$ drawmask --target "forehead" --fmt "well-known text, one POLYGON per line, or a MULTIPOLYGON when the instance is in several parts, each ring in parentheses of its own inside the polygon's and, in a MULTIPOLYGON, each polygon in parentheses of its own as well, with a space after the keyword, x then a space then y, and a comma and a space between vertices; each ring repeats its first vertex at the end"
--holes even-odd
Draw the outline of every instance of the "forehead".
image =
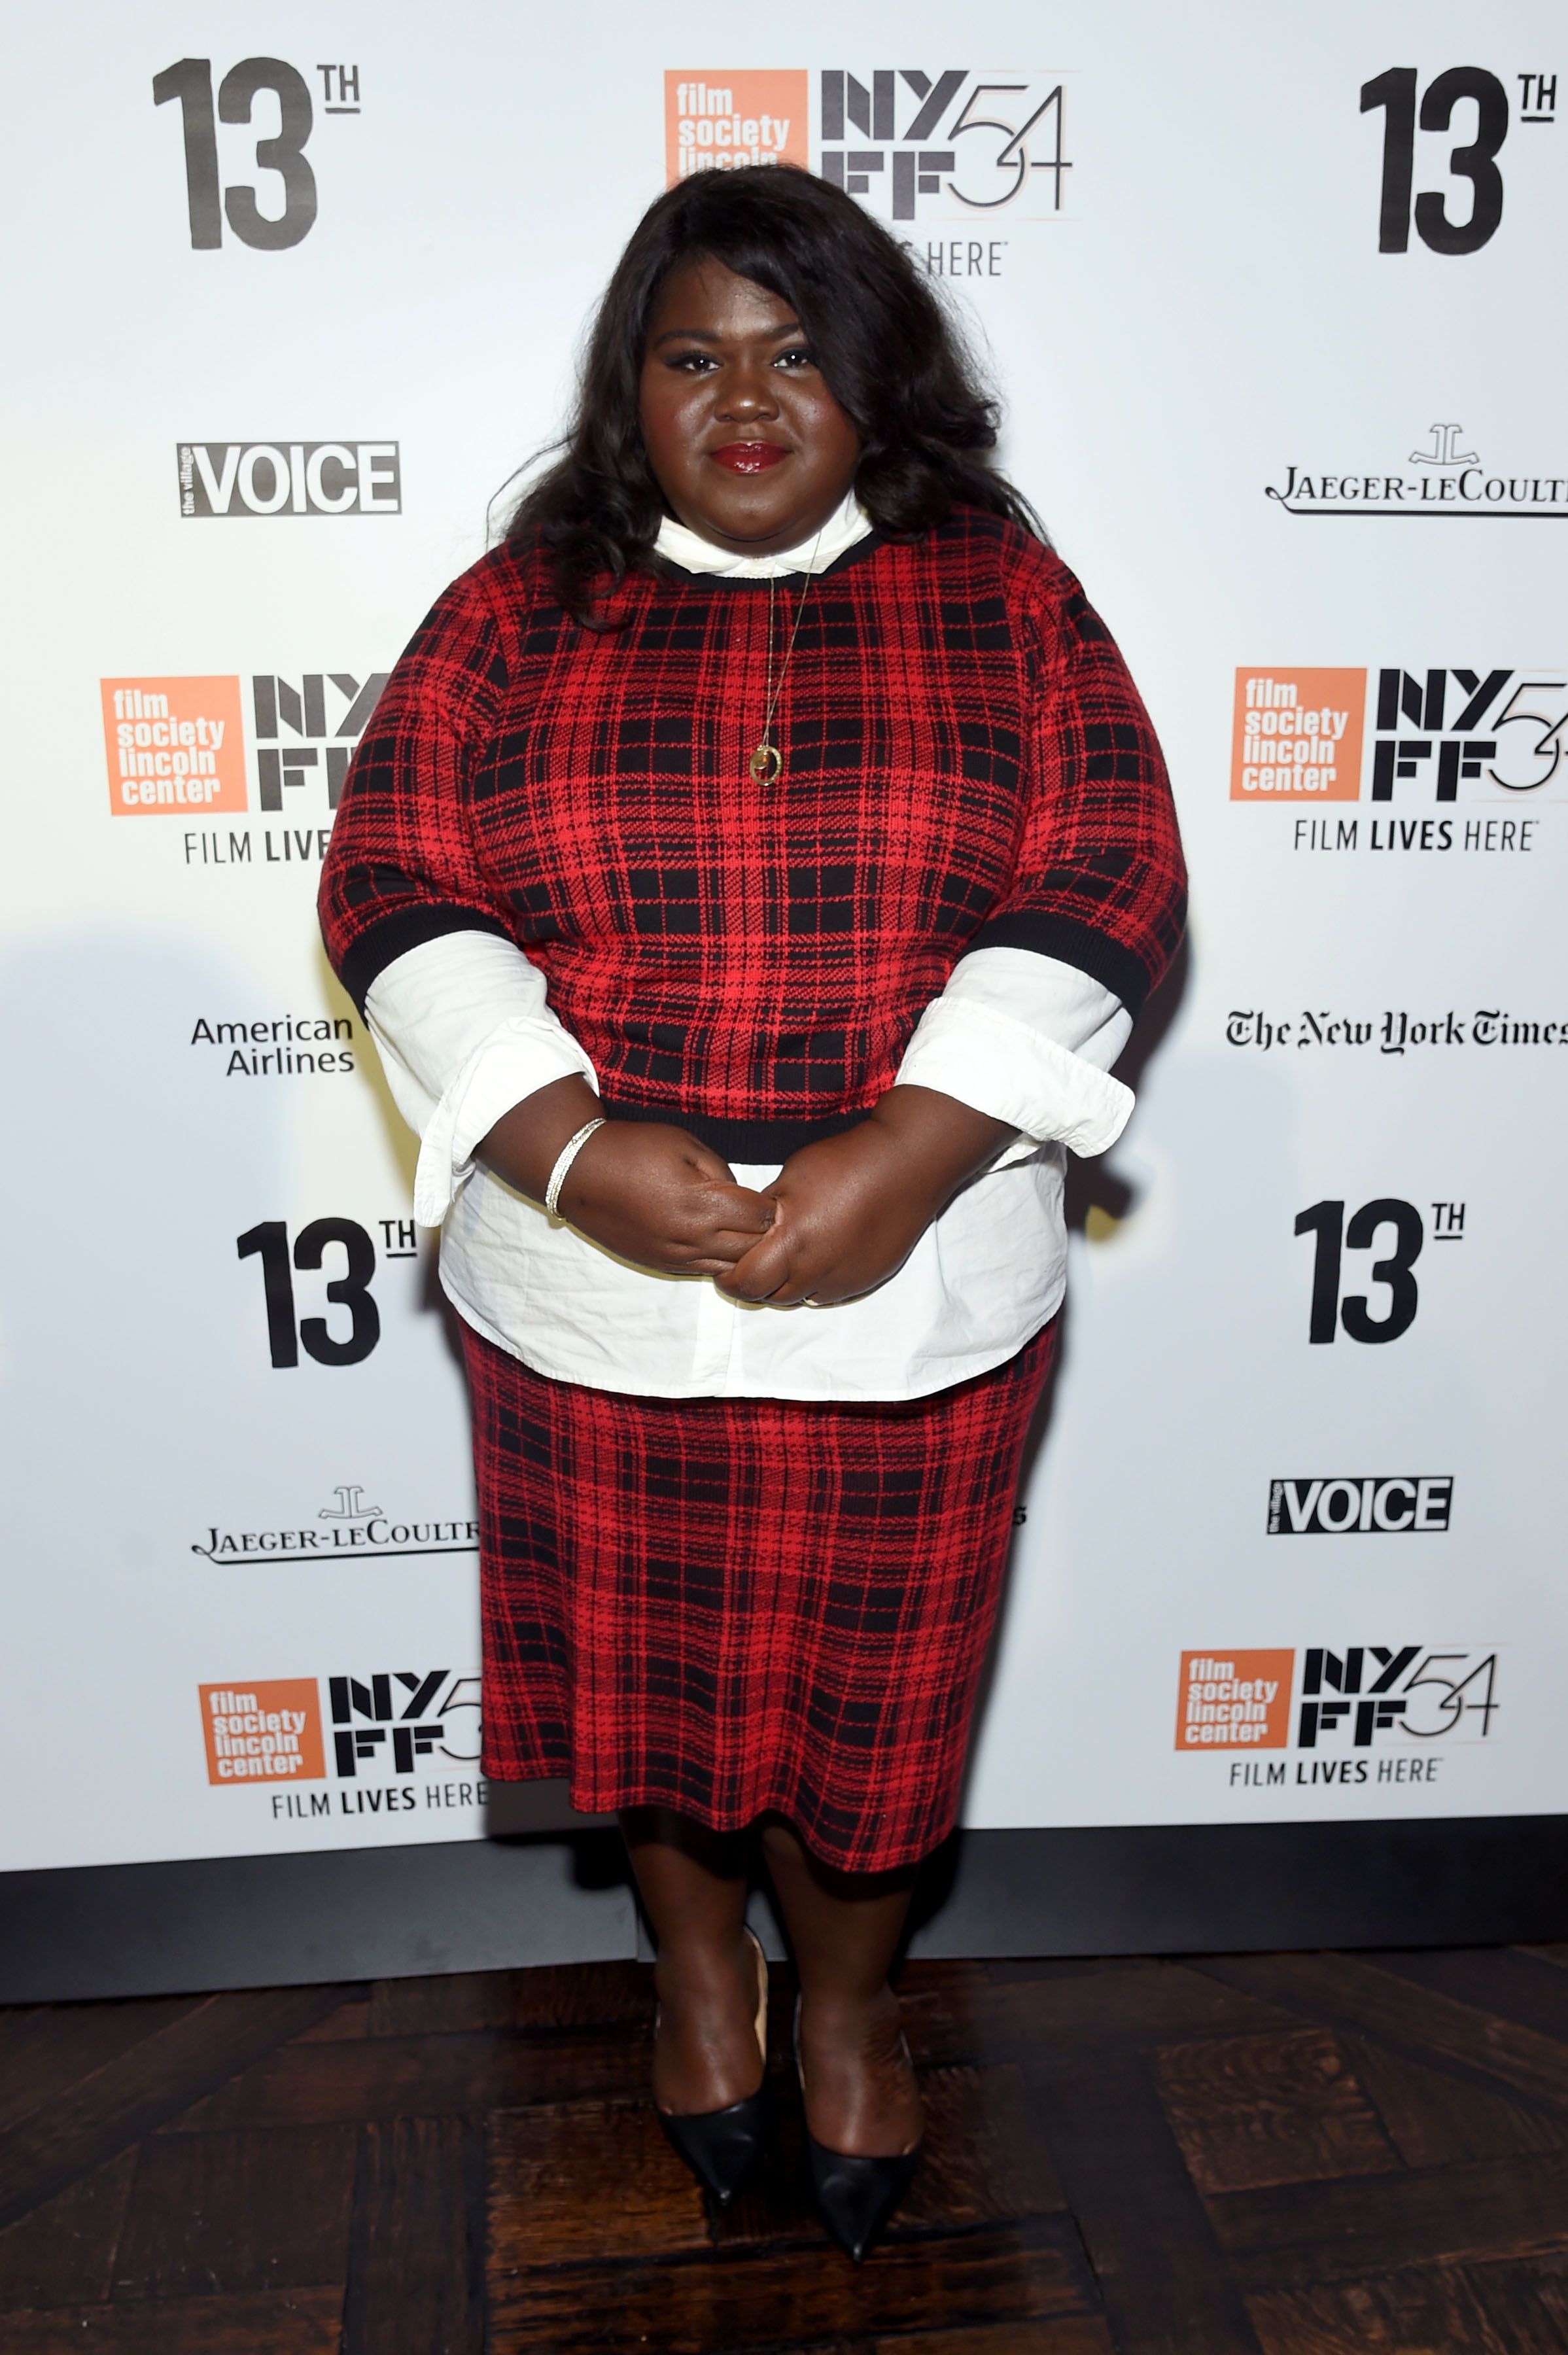
POLYGON ((647 328, 650 339, 672 332, 696 332, 725 338, 774 336, 795 324, 795 312, 785 298, 739 274, 711 256, 702 256, 678 265, 668 274, 655 302, 647 328))

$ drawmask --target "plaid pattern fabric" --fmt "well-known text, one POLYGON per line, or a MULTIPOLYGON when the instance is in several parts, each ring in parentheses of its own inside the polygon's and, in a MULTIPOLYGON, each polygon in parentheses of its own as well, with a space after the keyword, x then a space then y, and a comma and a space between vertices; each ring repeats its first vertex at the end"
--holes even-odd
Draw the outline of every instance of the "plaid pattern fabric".
MULTIPOLYGON (((545 971, 553 1009, 594 1061, 606 1104, 621 1116, 677 1120, 732 1158, 766 1161, 861 1114, 891 1084, 916 1020, 965 951, 993 943, 1029 947, 1087 971, 1135 1010, 1180 937, 1184 872, 1168 786, 1153 730, 1111 638, 1061 561, 1012 525, 969 509, 910 543, 867 538, 810 584, 774 724, 784 777, 760 787, 746 770, 766 709, 769 584, 662 570, 631 576, 608 601, 618 627, 596 635, 566 619, 539 552, 496 549, 444 592, 392 674, 346 781, 322 884, 322 921, 331 959, 357 1001, 393 957, 450 930, 484 928, 514 941, 545 971)), ((776 590, 775 660, 781 659, 800 589, 796 579, 776 590)))
POLYGON ((482 1535, 484 1772, 501 1780, 569 1774, 573 1803, 590 1812, 662 1803, 720 1830, 778 1809, 822 1860, 848 1871, 887 1870, 929 1854, 955 1822, 976 1691, 1002 1586, 1022 1446, 1051 1360, 1053 1324, 1007 1364, 937 1395, 887 1404, 644 1399, 549 1380, 464 1327, 474 1411, 482 1535))

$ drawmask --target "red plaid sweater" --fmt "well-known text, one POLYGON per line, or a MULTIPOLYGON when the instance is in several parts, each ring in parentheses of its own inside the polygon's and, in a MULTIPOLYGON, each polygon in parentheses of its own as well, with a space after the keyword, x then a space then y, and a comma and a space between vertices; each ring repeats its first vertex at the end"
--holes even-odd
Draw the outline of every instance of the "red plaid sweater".
MULTIPOLYGON (((322 882, 321 921, 333 964, 357 1003, 391 960, 441 933, 478 928, 514 941, 545 973, 552 1008, 592 1060, 606 1107, 619 1116, 676 1120, 733 1160, 776 1161, 811 1136, 851 1124, 891 1084, 915 1023, 965 952, 994 944, 1032 949, 1086 971, 1135 1011, 1180 938, 1184 871, 1166 772, 1149 721, 1110 635, 1061 561, 1013 525, 968 508, 910 543, 871 535, 811 583, 774 723, 784 776, 759 786, 746 769, 766 707, 767 582, 660 571, 631 575, 608 601, 618 628, 593 634, 563 614, 540 552, 502 547, 444 591, 394 670, 347 775, 322 882)), ((781 653, 800 591, 783 583, 774 623, 781 653)))

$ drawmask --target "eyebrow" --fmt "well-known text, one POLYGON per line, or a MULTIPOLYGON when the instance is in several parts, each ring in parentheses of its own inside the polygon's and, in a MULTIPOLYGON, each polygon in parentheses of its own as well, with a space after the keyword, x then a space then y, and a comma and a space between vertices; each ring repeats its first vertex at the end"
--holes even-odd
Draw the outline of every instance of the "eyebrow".
MULTIPOLYGON (((721 343, 725 339, 715 332, 692 328, 676 328, 664 331, 653 340, 655 349, 672 340, 696 341, 710 345, 721 343)), ((792 320, 769 333, 766 339, 779 341, 802 335, 803 331, 797 320, 792 320)))

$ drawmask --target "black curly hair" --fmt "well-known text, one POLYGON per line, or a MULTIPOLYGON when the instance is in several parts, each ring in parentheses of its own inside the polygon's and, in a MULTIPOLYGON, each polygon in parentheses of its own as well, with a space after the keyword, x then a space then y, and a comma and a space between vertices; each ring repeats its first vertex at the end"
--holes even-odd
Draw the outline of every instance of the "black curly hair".
POLYGON ((854 488, 877 527, 902 538, 939 524, 958 503, 1008 517, 1043 539, 1043 528, 1027 500, 991 464, 999 415, 944 305, 905 248, 845 192, 795 166, 774 165, 698 173, 664 193, 643 216, 613 272, 590 334, 575 414, 550 468, 526 491, 507 523, 507 539, 539 543, 549 552, 562 605, 583 624, 606 625, 594 602, 605 585, 648 563, 666 506, 644 451, 638 394, 648 323, 662 284, 674 268, 709 257, 791 304, 834 396, 853 422, 863 444, 854 488))

